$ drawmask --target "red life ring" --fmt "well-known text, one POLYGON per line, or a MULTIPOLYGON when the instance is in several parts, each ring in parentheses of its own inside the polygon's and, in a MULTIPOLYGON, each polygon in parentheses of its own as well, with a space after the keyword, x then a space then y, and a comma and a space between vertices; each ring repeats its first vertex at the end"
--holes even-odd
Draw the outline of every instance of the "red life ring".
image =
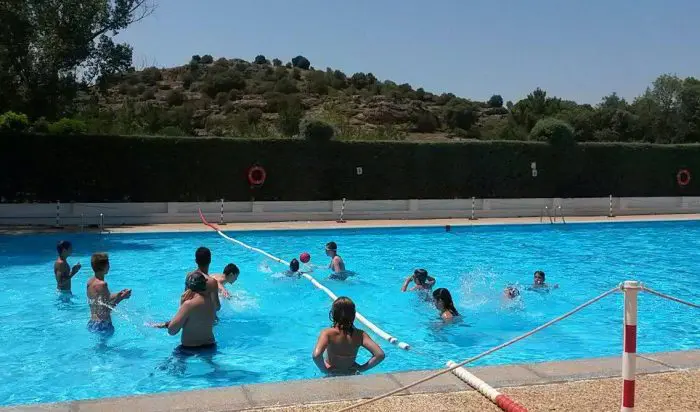
POLYGON ((679 170, 676 177, 677 177, 677 181, 678 185, 682 187, 686 186, 690 183, 691 179, 691 173, 686 169, 683 169, 679 170))
POLYGON ((266 179, 266 172, 264 168, 260 166, 254 166, 248 169, 248 180, 251 185, 255 186, 259 186, 263 185, 266 179))

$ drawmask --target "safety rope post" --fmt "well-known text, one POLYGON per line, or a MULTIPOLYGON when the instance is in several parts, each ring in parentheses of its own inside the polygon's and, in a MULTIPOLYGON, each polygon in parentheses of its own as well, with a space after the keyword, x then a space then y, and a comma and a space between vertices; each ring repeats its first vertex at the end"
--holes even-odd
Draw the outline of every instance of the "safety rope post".
POLYGON ((472 197, 471 208, 471 213, 470 220, 475 220, 475 197, 472 197))
POLYGON ((104 214, 102 213, 100 213, 99 218, 99 226, 100 232, 103 232, 104 230, 104 214))
POLYGON ((57 200, 56 205, 56 220, 55 227, 58 228, 60 227, 60 200, 57 200))
POLYGON ((451 372, 463 381, 475 389, 504 411, 509 412, 527 412, 526 408, 495 389, 479 378, 469 372, 464 368, 459 366, 454 362, 450 360, 446 365, 449 368, 456 367, 451 372))
POLYGON ((623 340, 622 373, 623 383, 621 412, 634 412, 635 385, 636 361, 637 314, 637 301, 638 293, 641 288, 640 282, 634 281, 625 281, 622 286, 624 294, 624 325, 623 340))
POLYGON ((224 199, 222 198, 220 202, 220 219, 219 224, 221 225, 225 225, 224 220, 224 199))
POLYGON ((346 198, 342 198, 341 210, 340 213, 339 220, 337 220, 337 223, 343 223, 347 222, 344 220, 344 212, 346 204, 346 198))
POLYGON ((610 218, 614 217, 613 214, 613 198, 612 193, 609 197, 609 216, 610 218))

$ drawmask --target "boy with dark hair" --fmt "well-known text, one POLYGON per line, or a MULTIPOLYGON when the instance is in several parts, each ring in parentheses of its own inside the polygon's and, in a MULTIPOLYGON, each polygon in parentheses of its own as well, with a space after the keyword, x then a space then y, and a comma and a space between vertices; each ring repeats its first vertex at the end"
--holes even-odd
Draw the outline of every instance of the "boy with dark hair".
POLYGON ((231 297, 230 293, 225 289, 225 284, 229 283, 232 284, 236 282, 240 273, 239 268, 235 264, 231 263, 224 268, 223 274, 217 274, 210 276, 217 281, 218 289, 222 296, 227 299, 231 297))
POLYGON ((326 244, 326 255, 330 257, 331 259, 329 266, 333 273, 329 277, 330 279, 345 280, 351 273, 346 270, 344 262, 342 258, 338 255, 337 250, 337 244, 332 241, 326 244))
POLYGON ((91 265, 95 275, 87 281, 87 295, 91 313, 91 317, 87 328, 92 332, 100 333, 106 336, 111 336, 114 332, 114 327, 111 318, 111 312, 115 306, 123 300, 130 298, 131 294, 131 289, 124 289, 114 294, 110 293, 105 277, 110 268, 109 259, 107 253, 100 252, 92 254, 91 265))
MULTIPOLYGON (((211 251, 205 247, 199 247, 195 253, 195 261, 198 267, 196 270, 188 274, 188 276, 194 273, 201 273, 206 280, 206 289, 208 293, 211 293, 211 298, 216 311, 220 310, 221 306, 218 294, 219 286, 218 281, 209 275, 209 267, 211 263, 211 251)), ((181 304, 194 297, 194 292, 186 287, 185 291, 181 297, 180 305, 181 304)))
POLYGON ((433 277, 429 276, 427 270, 423 269, 415 269, 414 274, 406 278, 401 288, 401 292, 406 292, 411 281, 415 283, 414 287, 410 289, 411 291, 418 290, 430 290, 434 285, 436 281, 433 277))
POLYGON ((72 282, 71 281, 72 277, 76 275, 81 268, 81 264, 79 262, 71 268, 68 263, 67 259, 72 253, 72 245, 70 241, 63 240, 58 242, 56 249, 57 249, 58 257, 54 264, 54 273, 57 284, 57 290, 67 293, 71 293, 72 282))

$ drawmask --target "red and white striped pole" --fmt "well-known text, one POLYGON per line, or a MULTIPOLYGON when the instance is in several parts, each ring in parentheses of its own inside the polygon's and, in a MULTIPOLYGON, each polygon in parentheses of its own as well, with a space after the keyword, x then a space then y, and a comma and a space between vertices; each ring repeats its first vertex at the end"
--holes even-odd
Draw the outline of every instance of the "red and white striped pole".
MULTIPOLYGON (((451 371, 460 379, 478 391, 505 412, 527 412, 526 408, 507 396, 501 393, 476 376, 472 374, 462 367, 459 367, 451 371)), ((446 363, 448 367, 452 367, 456 366, 456 363, 450 360, 446 363)))
POLYGON ((624 322, 623 343, 622 370, 623 386, 621 412, 634 412, 635 385, 636 361, 637 316, 637 301, 638 293, 641 288, 640 282, 634 281, 625 281, 622 286, 624 294, 624 322))

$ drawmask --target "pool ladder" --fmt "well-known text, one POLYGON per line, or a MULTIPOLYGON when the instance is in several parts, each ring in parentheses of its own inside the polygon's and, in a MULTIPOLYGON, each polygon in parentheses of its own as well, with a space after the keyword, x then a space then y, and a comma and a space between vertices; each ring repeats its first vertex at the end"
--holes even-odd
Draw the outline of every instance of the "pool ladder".
POLYGON ((549 206, 545 205, 541 211, 540 218, 540 223, 543 223, 544 218, 545 214, 549 220, 550 224, 557 223, 557 214, 561 219, 561 223, 567 224, 563 212, 562 206, 558 205, 554 208, 554 212, 550 214, 550 210, 549 206))

